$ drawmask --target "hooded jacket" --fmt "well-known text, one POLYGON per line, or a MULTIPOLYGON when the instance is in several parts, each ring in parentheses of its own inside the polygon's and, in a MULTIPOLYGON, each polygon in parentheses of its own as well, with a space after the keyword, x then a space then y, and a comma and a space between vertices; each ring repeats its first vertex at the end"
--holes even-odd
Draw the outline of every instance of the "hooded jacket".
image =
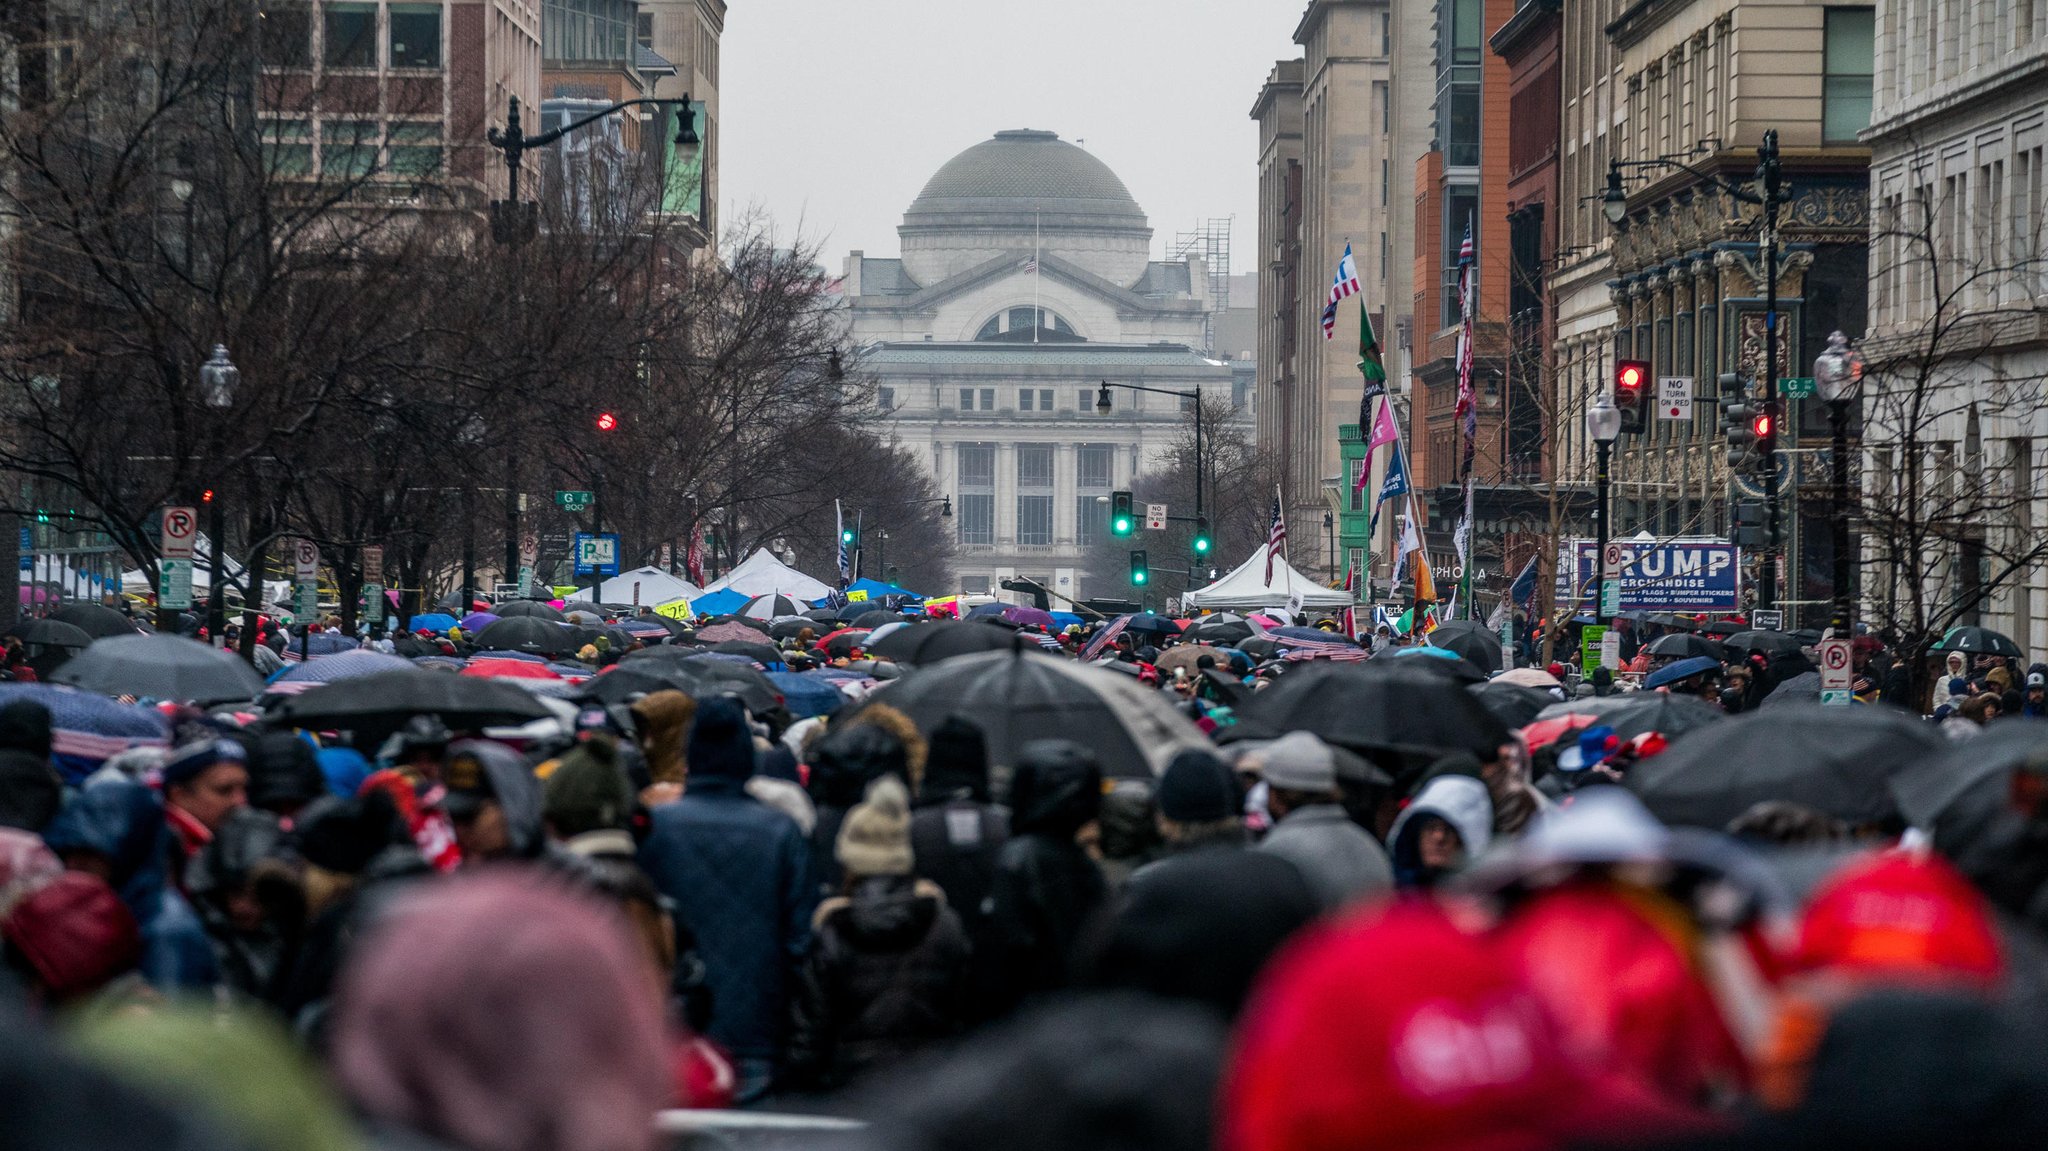
POLYGON ((993 894, 996 937, 1003 981, 995 1007, 998 1013, 1033 994, 1069 985, 1075 943, 1105 901, 1107 890, 1100 869, 1074 838, 1081 828, 1096 817, 1101 801, 1101 772, 1092 755, 1080 746, 1061 739, 1028 742, 1021 750, 1012 781, 1012 836, 999 854, 993 894))
POLYGON ((886 775, 894 775, 911 785, 908 750, 900 736, 883 724, 865 723, 833 728, 815 745, 810 757, 811 775, 809 791, 816 808, 816 820, 811 836, 811 856, 822 894, 838 890, 842 875, 833 848, 847 811, 862 800, 870 784, 886 775))
POLYGON ((211 937, 223 979, 231 987, 251 997, 269 1001, 279 989, 290 945, 280 923, 268 917, 253 931, 241 930, 232 920, 227 899, 247 886, 259 888, 259 894, 274 890, 280 882, 296 893, 298 884, 278 869, 285 834, 275 816, 251 806, 231 812, 213 839, 187 867, 187 894, 211 937))
POLYGON ((1442 819, 1456 831, 1463 842, 1465 858, 1468 862, 1483 853, 1492 839, 1493 813, 1488 791, 1482 780, 1466 775, 1443 775, 1429 781, 1395 822, 1389 833, 1394 878, 1401 887, 1428 886, 1439 877, 1421 864, 1419 818, 1426 815, 1442 819))
POLYGON ((631 712, 638 725, 638 733, 652 780, 657 783, 683 783, 686 777, 685 740, 697 709, 697 703, 682 691, 654 691, 631 705, 631 712))
POLYGON ((831 1090, 964 1029, 967 1013, 969 943, 958 919, 935 884, 906 877, 872 877, 859 881, 848 895, 823 902, 814 914, 812 951, 800 971, 793 1007, 789 1059, 791 1077, 799 1086, 831 1090))
POLYGON ((218 981, 219 971, 211 942, 190 902, 168 880, 169 854, 176 849, 159 799, 147 786, 113 779, 81 790, 45 829, 44 840, 59 856, 82 852, 100 855, 109 861, 109 880, 140 927, 142 943, 141 973, 154 986, 163 991, 208 989, 218 981))
POLYGON ((1000 853, 1010 834, 1008 810, 991 802, 985 738, 979 728, 967 721, 949 717, 933 734, 924 775, 912 816, 911 829, 915 875, 936 884, 959 919, 975 952, 971 962, 972 1002, 978 1009, 992 1003, 1000 975, 992 959, 999 954, 993 894, 1000 853))
POLYGON ((42 830, 61 806, 63 781, 50 762, 52 736, 50 712, 40 704, 22 699, 0 706, 0 825, 35 831, 42 830))
POLYGON ((494 798, 504 812, 512 857, 526 859, 537 857, 546 845, 543 815, 543 794, 541 784, 520 755, 504 745, 489 740, 463 740, 449 745, 449 756, 471 755, 477 759, 490 783, 494 798))

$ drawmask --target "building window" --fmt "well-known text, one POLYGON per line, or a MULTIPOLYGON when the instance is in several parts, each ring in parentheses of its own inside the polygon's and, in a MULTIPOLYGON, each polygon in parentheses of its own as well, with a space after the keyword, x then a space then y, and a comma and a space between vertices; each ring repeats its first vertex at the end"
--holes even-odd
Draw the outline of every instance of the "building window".
POLYGON ((975 407, 975 390, 971 388, 960 388, 958 396, 958 408, 962 411, 973 411, 975 407))
POLYGON ((1348 511, 1359 512, 1365 510, 1365 501, 1368 495, 1361 489, 1360 478, 1364 472, 1368 462, 1364 457, 1346 460, 1348 511))
POLYGON ((994 411, 996 406, 995 401, 995 388, 982 388, 979 392, 979 408, 984 411, 994 411))
POLYGON ((1452 62, 1456 64, 1480 64, 1483 36, 1483 0, 1452 0, 1452 62))
POLYGON ((329 67, 372 68, 376 67, 376 5, 371 3, 349 3, 329 2, 323 9, 324 63, 329 67))
MULTIPOLYGON (((1084 412, 1096 409, 1102 393, 1092 389, 1081 389, 1077 394, 1077 411, 1084 412)), ((1108 393, 1111 397, 1111 407, 1114 408, 1114 390, 1108 393)))
POLYGON ((442 10, 438 4, 394 3, 389 6, 389 66, 394 69, 436 69, 440 67, 441 16, 442 10))
POLYGON ((964 545, 988 546, 994 544, 994 495, 995 447, 989 444, 959 444, 956 465, 958 542, 964 545))
POLYGON ((311 65, 311 13, 308 6, 298 3, 271 3, 259 8, 259 52, 263 64, 276 67, 306 67, 311 65))
POLYGON ((1107 526, 1108 504, 1104 500, 1114 481, 1115 446, 1083 443, 1077 449, 1076 543, 1088 547, 1103 538, 1107 526))
POLYGON ((1026 388, 1019 391, 1018 396, 1018 411, 1033 411, 1035 393, 1033 389, 1026 388))
POLYGON ((1874 8, 1830 8, 1826 10, 1824 58, 1824 88, 1823 139, 1828 142, 1854 142, 1861 131, 1869 127, 1872 113, 1874 57, 1874 8))
POLYGON ((895 407, 895 396, 893 387, 884 386, 877 389, 878 407, 885 412, 893 411, 895 407))
POLYGON ((1445 128, 1442 143, 1446 165, 1454 167, 1477 167, 1480 162, 1480 92, 1477 84, 1453 84, 1447 91, 1442 115, 1445 128))
POLYGON ((1468 227, 1474 228, 1476 241, 1476 214, 1478 206, 1478 189, 1467 184, 1449 188, 1445 197, 1442 260, 1443 305, 1441 326, 1449 327, 1461 321, 1462 315, 1459 287, 1459 255, 1468 227))
POLYGON ((653 22, 654 18, 651 12, 642 11, 636 14, 636 42, 639 47, 652 49, 654 36, 653 22))
POLYGON ((1077 450, 1077 466, 1078 488, 1089 491, 1105 491, 1113 486, 1113 478, 1115 447, 1111 445, 1080 445, 1077 450))
POLYGON ((1035 389, 1025 388, 1018 391, 1018 411, 1031 411, 1050 412, 1054 410, 1052 389, 1035 389))
POLYGON ((1054 450, 1052 445, 1021 444, 1016 447, 1017 488, 1017 543, 1022 546, 1049 546, 1053 538, 1053 508, 1054 450))

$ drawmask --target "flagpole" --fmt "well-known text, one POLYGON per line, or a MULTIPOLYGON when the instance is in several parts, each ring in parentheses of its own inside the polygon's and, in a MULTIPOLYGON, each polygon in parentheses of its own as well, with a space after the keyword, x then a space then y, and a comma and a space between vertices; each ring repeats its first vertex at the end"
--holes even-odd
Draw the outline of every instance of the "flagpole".
POLYGON ((1041 255, 1040 234, 1040 212, 1034 210, 1034 252, 1033 256, 1034 294, 1033 343, 1039 343, 1039 330, 1043 325, 1043 318, 1040 292, 1042 273, 1040 262, 1041 255))

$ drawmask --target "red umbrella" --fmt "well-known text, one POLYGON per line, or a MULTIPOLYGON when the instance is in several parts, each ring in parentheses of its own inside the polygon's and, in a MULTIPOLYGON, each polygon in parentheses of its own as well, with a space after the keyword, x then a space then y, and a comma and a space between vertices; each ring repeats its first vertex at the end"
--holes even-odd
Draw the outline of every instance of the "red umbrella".
POLYGON ((1551 745, 1570 733, 1593 726, 1598 718, 1590 713, 1565 713, 1548 719, 1541 719, 1522 728, 1521 733, 1531 751, 1540 750, 1551 745))
POLYGON ((564 678, 544 664, 504 659, 475 659, 458 674, 462 676, 484 678, 511 678, 558 681, 564 678))

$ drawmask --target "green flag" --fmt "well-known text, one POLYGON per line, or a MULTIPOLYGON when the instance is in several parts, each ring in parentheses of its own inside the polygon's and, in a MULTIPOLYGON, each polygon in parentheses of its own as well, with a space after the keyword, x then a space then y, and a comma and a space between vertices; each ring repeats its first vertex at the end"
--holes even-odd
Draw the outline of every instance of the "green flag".
POLYGON ((1383 385, 1387 379, 1381 356, 1381 350, 1371 323, 1368 310, 1361 300, 1360 313, 1359 368, 1368 386, 1366 390, 1369 395, 1377 393, 1374 385, 1383 385))

